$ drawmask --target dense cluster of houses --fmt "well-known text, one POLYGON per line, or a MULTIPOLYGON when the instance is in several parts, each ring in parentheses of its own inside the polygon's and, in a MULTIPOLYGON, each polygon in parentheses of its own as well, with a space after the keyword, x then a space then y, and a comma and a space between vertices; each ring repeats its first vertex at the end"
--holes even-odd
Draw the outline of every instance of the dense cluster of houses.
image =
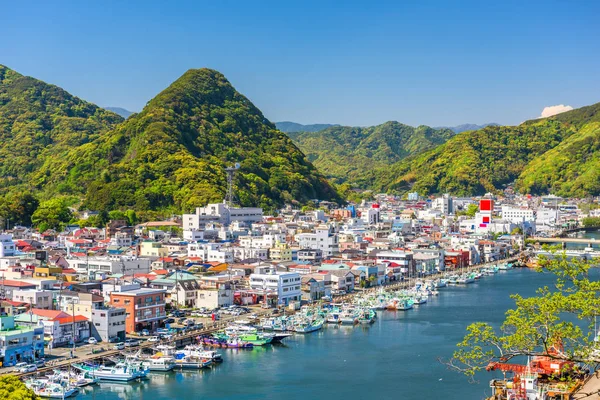
POLYGON ((223 203, 207 205, 177 219, 129 226, 125 220, 110 221, 105 228, 69 226, 62 232, 50 231, 42 232, 18 226, 0 234, 0 364, 7 365, 42 356, 46 350, 83 341, 91 337, 102 341, 123 340, 126 334, 144 330, 153 331, 162 326, 170 307, 213 309, 234 304, 296 305, 303 301, 314 301, 366 287, 381 285, 411 276, 423 276, 439 271, 459 269, 477 263, 502 259, 523 246, 524 234, 551 231, 581 218, 578 206, 557 198, 507 197, 498 199, 488 195, 480 199, 443 196, 426 200, 411 192, 407 200, 380 194, 372 201, 343 208, 322 201, 315 210, 303 211, 289 207, 272 216, 265 216, 260 208, 236 208, 223 203), (475 215, 464 215, 471 204, 479 206, 475 215))

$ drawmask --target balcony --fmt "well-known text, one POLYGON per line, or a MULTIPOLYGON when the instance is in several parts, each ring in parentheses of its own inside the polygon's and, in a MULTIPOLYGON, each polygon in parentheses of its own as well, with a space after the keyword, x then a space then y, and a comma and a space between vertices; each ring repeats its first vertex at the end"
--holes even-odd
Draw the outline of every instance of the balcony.
POLYGON ((154 303, 137 304, 135 305, 135 309, 146 309, 152 307, 161 306, 165 306, 165 303, 163 302, 158 302, 160 303, 152 302, 154 303))

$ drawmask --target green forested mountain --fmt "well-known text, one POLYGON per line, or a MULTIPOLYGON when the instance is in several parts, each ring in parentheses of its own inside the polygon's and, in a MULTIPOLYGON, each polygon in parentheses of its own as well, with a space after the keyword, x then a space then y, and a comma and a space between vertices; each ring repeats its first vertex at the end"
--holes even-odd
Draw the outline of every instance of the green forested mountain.
POLYGON ((498 190, 514 182, 519 191, 539 194, 551 192, 565 196, 600 195, 599 172, 600 104, 578 109, 545 119, 528 121, 518 126, 491 126, 480 130, 461 133, 435 149, 399 162, 387 168, 374 171, 372 176, 373 188, 398 192, 417 191, 424 194, 448 192, 459 195, 473 195, 498 190))
POLYGON ((51 171, 54 161, 72 149, 98 139, 122 121, 121 117, 71 95, 59 87, 20 74, 0 64, 0 193, 21 188, 41 188, 46 177, 41 171, 51 171))
POLYGON ((249 100, 237 92, 221 73, 208 69, 190 70, 148 103, 144 110, 125 121, 117 115, 74 97, 58 87, 21 75, 5 67, 0 67, 0 188, 15 188, 33 190, 44 200, 60 195, 81 198, 85 207, 101 210, 128 208, 177 212, 223 199, 226 185, 223 168, 238 161, 242 164, 236 179, 236 194, 241 204, 272 208, 294 200, 302 202, 315 198, 339 201, 339 195, 296 147, 286 135, 276 129, 249 100))
POLYGON ((346 182, 368 187, 370 183, 367 179, 374 169, 392 164, 412 154, 416 154, 434 147, 446 141, 454 134, 448 129, 438 130, 425 126, 413 127, 392 121, 376 126, 363 128, 338 126, 328 128, 318 132, 303 132, 289 135, 292 139, 321 172, 338 183, 346 182))
POLYGON ((149 102, 141 112, 131 117, 109 134, 93 143, 92 147, 79 149, 70 160, 73 168, 81 164, 80 160, 96 159, 94 179, 90 184, 86 193, 87 205, 95 209, 109 209, 135 206, 139 209, 172 208, 179 210, 189 210, 210 201, 222 201, 225 191, 225 179, 223 167, 240 161, 236 192, 241 204, 272 208, 294 200, 302 202, 311 199, 339 200, 337 193, 307 160, 286 135, 276 129, 248 99, 237 92, 221 73, 207 69, 189 71, 149 102))

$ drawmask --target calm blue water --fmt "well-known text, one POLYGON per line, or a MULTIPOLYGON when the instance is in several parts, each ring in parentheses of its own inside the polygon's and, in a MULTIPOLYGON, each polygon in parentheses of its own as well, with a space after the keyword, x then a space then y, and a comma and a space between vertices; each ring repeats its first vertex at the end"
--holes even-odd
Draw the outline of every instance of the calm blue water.
MULTIPOLYGON (((211 370, 154 374, 146 382, 130 384, 101 384, 95 388, 89 388, 77 398, 88 400, 137 399, 161 400, 174 399, 284 399, 288 400, 325 399, 432 399, 438 397, 446 399, 481 399, 489 395, 488 381, 496 376, 484 372, 478 377, 480 384, 470 384, 464 376, 448 370, 438 359, 451 357, 457 343, 463 338, 466 326, 475 321, 485 321, 497 326, 504 320, 504 312, 515 305, 509 296, 512 292, 531 297, 538 287, 551 284, 554 278, 551 274, 522 269, 502 272, 471 285, 441 289, 439 296, 430 298, 427 304, 406 312, 382 312, 376 323, 369 327, 330 327, 311 334, 288 338, 285 345, 247 350, 222 350, 225 361, 211 370)), ((598 232, 589 235, 600 239, 598 232)))
POLYGON ((273 399, 304 400, 308 398, 353 399, 378 398, 430 399, 443 392, 443 399, 482 399, 489 391, 487 386, 492 374, 482 374, 479 384, 471 384, 461 375, 446 369, 437 359, 450 357, 468 324, 475 321, 486 321, 497 325, 501 323, 505 311, 514 305, 508 294, 517 292, 523 295, 533 295, 536 288, 552 282, 552 275, 525 270, 513 270, 499 273, 468 286, 442 289, 439 296, 431 298, 427 304, 406 312, 382 312, 377 322, 369 327, 329 327, 316 333, 288 338, 285 345, 247 350, 222 350, 225 361, 211 370, 154 374, 147 382, 131 384, 102 384, 95 388, 89 388, 77 398, 102 400, 117 399, 150 399, 157 400, 193 398, 198 399, 273 399))

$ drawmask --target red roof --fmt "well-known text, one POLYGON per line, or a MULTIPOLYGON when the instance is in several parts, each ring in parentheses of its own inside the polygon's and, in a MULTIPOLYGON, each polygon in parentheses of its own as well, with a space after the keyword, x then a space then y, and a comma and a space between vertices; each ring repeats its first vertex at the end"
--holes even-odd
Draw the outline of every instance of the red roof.
POLYGON ((3 300, 1 301, 9 304, 15 307, 25 306, 30 304, 25 302, 20 302, 9 300, 3 300))
POLYGON ((86 257, 86 253, 77 252, 73 252, 73 253, 70 254, 77 257, 86 257))
POLYGON ((168 270, 164 269, 159 269, 152 271, 151 274, 158 275, 164 275, 168 274, 168 270))
POLYGON ((30 283, 21 281, 13 280, 6 280, 2 279, 4 280, 0 280, 0 284, 1 284, 5 286, 20 287, 34 287, 37 285, 30 283))
POLYGON ((173 262, 174 258, 170 257, 162 257, 164 258, 159 258, 159 261, 166 262, 173 262))
POLYGON ((65 324, 71 324, 74 322, 80 322, 89 321, 87 320, 89 319, 84 316, 80 315, 73 316, 75 317, 68 315, 70 316, 55 318, 51 320, 56 321, 58 321, 60 325, 65 324))
POLYGON ((76 270, 71 268, 66 268, 68 269, 63 269, 63 273, 77 273, 77 271, 76 270))
POLYGON ((34 314, 40 317, 46 318, 52 320, 56 319, 57 318, 66 317, 70 315, 62 311, 52 310, 47 310, 34 308, 30 311, 34 314))

